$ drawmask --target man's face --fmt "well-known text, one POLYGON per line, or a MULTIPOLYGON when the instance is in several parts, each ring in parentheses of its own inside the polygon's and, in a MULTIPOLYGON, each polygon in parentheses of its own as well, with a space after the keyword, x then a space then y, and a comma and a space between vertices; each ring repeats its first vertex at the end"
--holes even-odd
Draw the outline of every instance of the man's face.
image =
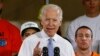
POLYGON ((27 29, 24 34, 23 36, 23 40, 24 39, 29 36, 37 32, 35 29, 27 29))
POLYGON ((91 13, 92 12, 97 12, 95 11, 99 10, 100 6, 100 0, 83 0, 83 4, 86 10, 87 11, 91 13))
POLYGON ((76 34, 75 40, 79 49, 84 50, 86 50, 90 48, 92 41, 92 35, 90 34, 92 34, 90 30, 85 28, 82 28, 77 31, 77 36, 76 34))
POLYGON ((57 11, 53 9, 49 8, 49 10, 48 8, 44 14, 44 18, 43 16, 41 20, 41 25, 42 25, 44 30, 48 35, 50 37, 54 36, 55 32, 56 33, 58 29, 61 24, 61 22, 59 18, 58 17, 58 11, 57 11))

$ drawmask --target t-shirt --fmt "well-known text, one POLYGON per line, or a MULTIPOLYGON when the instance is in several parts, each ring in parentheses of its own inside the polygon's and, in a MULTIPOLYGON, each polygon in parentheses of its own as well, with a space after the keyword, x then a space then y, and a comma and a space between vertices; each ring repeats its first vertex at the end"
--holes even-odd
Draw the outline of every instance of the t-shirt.
POLYGON ((22 42, 22 39, 21 38, 19 29, 7 21, 3 19, 0 19, 0 56, 12 56, 12 53, 18 52, 22 42))
MULTIPOLYGON (((92 52, 91 56, 100 56, 100 54, 95 53, 97 52, 92 52)), ((75 56, 78 56, 80 55, 77 55, 75 52, 75 56)))

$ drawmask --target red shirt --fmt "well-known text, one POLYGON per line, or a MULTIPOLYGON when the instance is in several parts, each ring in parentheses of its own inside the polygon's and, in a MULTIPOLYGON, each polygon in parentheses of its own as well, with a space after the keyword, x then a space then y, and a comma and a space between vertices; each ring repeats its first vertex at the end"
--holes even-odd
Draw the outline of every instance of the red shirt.
MULTIPOLYGON (((18 53, 20 47, 22 42, 22 39, 21 38, 19 29, 7 21, 2 19, 0 19, 0 40, 4 40, 5 44, 4 46, 0 46, 0 56, 12 56, 12 52, 13 53, 17 52, 18 53)), ((0 44, 1 44, 1 43, 0 42, 0 44)))

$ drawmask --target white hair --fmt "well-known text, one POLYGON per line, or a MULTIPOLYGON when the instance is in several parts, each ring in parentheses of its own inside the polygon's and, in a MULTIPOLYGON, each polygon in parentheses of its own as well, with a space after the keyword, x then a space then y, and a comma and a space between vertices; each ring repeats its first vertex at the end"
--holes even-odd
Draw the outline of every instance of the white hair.
POLYGON ((39 18, 40 20, 44 15, 45 11, 49 8, 56 10, 57 10, 57 11, 59 14, 59 18, 62 22, 62 19, 63 13, 61 8, 57 5, 51 4, 46 4, 48 5, 44 5, 40 11, 39 18))

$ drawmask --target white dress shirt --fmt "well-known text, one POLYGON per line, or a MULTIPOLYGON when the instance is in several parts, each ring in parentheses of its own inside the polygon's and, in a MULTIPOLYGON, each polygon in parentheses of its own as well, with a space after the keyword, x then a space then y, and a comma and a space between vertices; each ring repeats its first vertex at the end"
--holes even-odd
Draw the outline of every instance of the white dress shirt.
MULTIPOLYGON (((40 36, 41 37, 37 36, 37 33, 30 36, 26 38, 23 42, 19 52, 18 56, 33 56, 34 52, 33 52, 35 47, 40 40, 40 45, 39 46, 42 50, 43 47, 47 47, 48 45, 48 39, 51 37, 48 37, 48 36, 44 31, 43 29, 42 31, 38 33, 40 36)), ((62 38, 62 37, 57 34, 55 34, 52 38, 54 39, 54 43, 53 41, 54 47, 59 47, 60 51, 60 56, 75 56, 74 53, 74 51, 71 44, 66 40, 62 38)))

